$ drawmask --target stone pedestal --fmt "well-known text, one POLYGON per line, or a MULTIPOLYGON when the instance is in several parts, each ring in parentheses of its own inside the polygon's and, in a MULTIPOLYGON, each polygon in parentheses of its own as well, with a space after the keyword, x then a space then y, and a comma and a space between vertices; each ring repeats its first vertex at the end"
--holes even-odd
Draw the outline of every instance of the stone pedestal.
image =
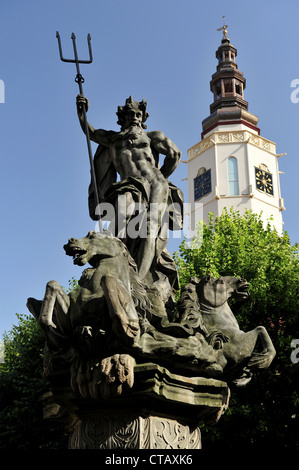
POLYGON ((53 397, 44 408, 44 418, 64 419, 70 432, 69 449, 201 449, 201 443, 200 422, 206 422, 210 424, 217 422, 227 407, 229 398, 229 390, 226 383, 219 380, 199 377, 187 377, 169 372, 166 368, 149 363, 135 366, 134 375, 134 384, 132 388, 124 391, 120 396, 102 400, 92 400, 84 399, 66 391, 65 387, 53 387, 53 397))
POLYGON ((182 424, 178 420, 161 417, 151 416, 105 416, 95 413, 84 418, 73 432, 69 441, 69 448, 72 449, 176 449, 201 449, 201 435, 199 427, 193 428, 187 425, 182 424))

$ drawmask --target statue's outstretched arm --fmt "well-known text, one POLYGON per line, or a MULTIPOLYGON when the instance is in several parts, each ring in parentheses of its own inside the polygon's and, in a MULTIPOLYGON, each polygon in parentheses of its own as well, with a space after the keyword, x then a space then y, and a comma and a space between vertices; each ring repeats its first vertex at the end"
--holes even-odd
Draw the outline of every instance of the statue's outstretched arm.
POLYGON ((155 131, 147 133, 151 141, 151 145, 155 151, 165 156, 164 162, 160 170, 164 177, 167 178, 171 175, 178 165, 181 157, 181 153, 177 146, 167 137, 160 131, 155 131))

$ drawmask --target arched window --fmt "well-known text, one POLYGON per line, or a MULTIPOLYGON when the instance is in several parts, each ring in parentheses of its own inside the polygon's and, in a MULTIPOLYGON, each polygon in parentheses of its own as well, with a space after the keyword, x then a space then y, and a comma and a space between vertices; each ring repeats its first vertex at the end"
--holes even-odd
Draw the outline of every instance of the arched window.
POLYGON ((234 157, 230 157, 228 160, 228 193, 230 196, 239 195, 239 190, 238 171, 238 166, 237 159, 234 157))

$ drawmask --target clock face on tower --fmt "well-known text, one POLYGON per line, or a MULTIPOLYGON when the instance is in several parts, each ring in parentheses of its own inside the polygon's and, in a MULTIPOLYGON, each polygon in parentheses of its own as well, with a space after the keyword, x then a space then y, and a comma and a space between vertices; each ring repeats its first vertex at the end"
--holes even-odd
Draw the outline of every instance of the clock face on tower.
POLYGON ((273 189, 273 181, 272 174, 265 170, 260 168, 255 168, 256 188, 260 191, 269 195, 273 195, 274 194, 273 189))
POLYGON ((211 192, 211 169, 205 171, 197 176, 194 180, 194 200, 197 200, 201 198, 207 194, 211 192))

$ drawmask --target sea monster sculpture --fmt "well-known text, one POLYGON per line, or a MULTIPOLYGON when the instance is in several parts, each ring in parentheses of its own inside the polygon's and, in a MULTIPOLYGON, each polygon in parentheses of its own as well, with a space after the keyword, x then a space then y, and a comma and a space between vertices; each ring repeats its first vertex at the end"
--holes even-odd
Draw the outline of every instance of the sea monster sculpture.
POLYGON ((247 297, 247 282, 235 277, 225 277, 216 280, 207 277, 200 280, 195 278, 182 291, 181 297, 170 318, 165 312, 163 318, 156 316, 152 301, 153 297, 151 290, 139 277, 136 265, 123 242, 108 233, 89 232, 87 236, 81 239, 71 238, 64 247, 67 255, 72 256, 75 264, 82 266, 88 263, 92 266, 84 270, 77 289, 68 295, 56 281, 50 281, 47 285, 43 302, 28 298, 27 306, 38 321, 46 335, 45 371, 50 376, 64 370, 69 374, 72 388, 79 391, 83 397, 99 398, 122 393, 124 387, 132 387, 134 380, 133 370, 135 362, 155 362, 181 374, 228 379, 240 386, 246 384, 251 377, 252 370, 269 366, 276 352, 264 327, 258 327, 247 333, 241 331, 235 318, 227 303, 228 298, 232 295, 247 297), (260 341, 264 349, 259 354, 254 352, 256 344, 260 341))
POLYGON ((208 275, 202 278, 192 278, 190 284, 186 285, 183 290, 179 307, 177 311, 177 320, 187 327, 193 326, 195 332, 201 324, 201 329, 204 333, 206 341, 219 353, 217 360, 222 369, 226 380, 233 379, 236 385, 243 386, 249 382, 252 376, 252 371, 269 367, 276 353, 271 339, 264 326, 259 326, 248 332, 242 331, 227 301, 232 297, 240 301, 249 298, 248 283, 244 279, 233 276, 225 276, 215 279, 208 275), (256 353, 256 347, 260 347, 261 351, 256 353))
POLYGON ((29 297, 27 307, 37 320, 46 335, 46 349, 44 359, 45 373, 50 376, 62 370, 70 373, 70 378, 73 390, 79 389, 81 395, 95 398, 99 395, 109 395, 109 382, 113 392, 121 393, 122 384, 132 385, 134 359, 159 359, 163 349, 162 362, 171 363, 176 359, 179 370, 207 371, 208 375, 220 369, 214 356, 212 347, 205 343, 199 333, 191 337, 189 330, 179 323, 169 323, 164 310, 164 317, 156 316, 154 308, 156 293, 151 291, 139 277, 136 265, 123 242, 109 233, 89 232, 86 237, 79 239, 71 238, 64 247, 67 255, 72 256, 75 264, 82 266, 88 263, 92 266, 84 270, 80 279, 78 288, 67 294, 57 281, 48 281, 43 302, 29 297), (175 332, 176 336, 167 333, 175 332))

